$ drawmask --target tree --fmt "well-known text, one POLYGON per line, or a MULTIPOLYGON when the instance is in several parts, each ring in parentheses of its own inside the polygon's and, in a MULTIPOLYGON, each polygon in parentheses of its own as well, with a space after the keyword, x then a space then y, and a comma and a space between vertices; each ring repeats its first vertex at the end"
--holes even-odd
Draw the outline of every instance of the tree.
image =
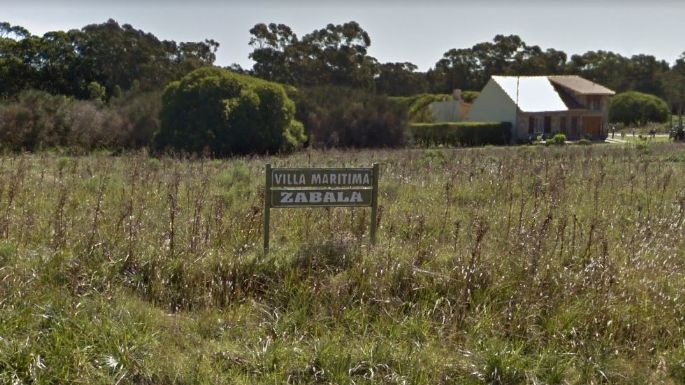
POLYGON ((569 64, 569 73, 576 74, 594 82, 598 83, 618 91, 624 91, 629 89, 629 82, 625 75, 629 65, 629 59, 621 55, 612 52, 599 50, 601 51, 589 51, 582 55, 573 55, 569 64))
POLYGON ((664 90, 662 81, 661 81, 663 74, 669 71, 669 64, 663 60, 657 60, 653 55, 633 55, 630 59, 627 66, 626 71, 623 75, 627 81, 625 86, 627 90, 637 91, 655 95, 662 97, 666 96, 664 90))
POLYGON ((283 24, 278 24, 272 23, 268 25, 261 23, 254 26, 250 31, 251 36, 249 45, 255 48, 249 55, 250 59, 255 61, 253 68, 254 75, 263 79, 288 84, 295 84, 295 79, 294 74, 296 63, 298 57, 297 52, 299 41, 297 37, 289 27, 283 24))
POLYGON ((358 23, 352 21, 340 25, 328 24, 325 28, 313 31, 299 39, 288 26, 281 24, 257 24, 250 31, 251 35, 250 44, 253 48, 250 58, 255 61, 253 72, 256 76, 269 80, 300 86, 310 86, 332 84, 358 88, 372 89, 377 69, 377 60, 367 54, 371 41, 369 35, 358 23))
POLYGON ((417 66, 408 62, 402 63, 385 63, 378 66, 378 74, 375 79, 375 88, 377 93, 385 94, 391 96, 409 96, 426 92, 428 88, 428 84, 425 73, 416 72, 417 66))
POLYGON ((161 127, 155 138, 158 148, 168 147, 180 150, 197 153, 209 150, 212 154, 221 156, 254 153, 272 153, 293 148, 302 144, 305 138, 302 124, 294 120, 295 105, 287 96, 281 85, 218 68, 205 67, 194 71, 184 77, 179 81, 172 82, 166 89, 162 98, 161 127))
POLYGON ((201 42, 185 42, 161 41, 151 34, 134 28, 129 24, 120 25, 111 19, 101 24, 92 24, 78 30, 48 32, 41 37, 31 35, 25 28, 0 22, 0 95, 16 95, 26 89, 34 89, 86 99, 90 97, 89 83, 96 82, 105 88, 107 100, 123 91, 137 87, 144 91, 159 90, 168 83, 197 68, 213 64, 218 43, 212 40, 201 42))
POLYGON ((297 94, 297 115, 304 123, 310 138, 310 145, 317 147, 396 147, 404 144, 407 125, 407 114, 405 108, 394 102, 384 95, 375 95, 359 89, 329 85, 327 86, 301 88, 297 94))
POLYGON ((609 111, 609 120, 612 122, 619 122, 627 125, 636 124, 641 125, 650 122, 664 122, 668 120, 669 116, 669 109, 667 103, 656 96, 632 91, 619 94, 613 97, 610 102, 609 111))
POLYGON ((427 74, 431 87, 432 93, 451 93, 455 88, 466 89, 481 89, 487 81, 483 68, 477 55, 470 49, 451 49, 444 54, 442 59, 437 62, 433 70, 429 70, 427 74))
POLYGON ((39 83, 39 76, 38 67, 40 63, 39 52, 39 38, 30 34, 27 30, 19 26, 13 26, 6 22, 0 23, 0 95, 17 95, 22 89, 36 88, 39 83))
POLYGON ((685 105, 685 52, 684 52, 669 71, 662 74, 661 79, 663 88, 667 99, 671 104, 671 106, 675 106, 679 119, 679 125, 682 125, 682 120, 683 108, 685 105))
POLYGON ((433 93, 447 93, 456 88, 467 89, 481 89, 492 75, 535 75, 560 74, 565 72, 566 56, 564 52, 551 49, 543 51, 537 46, 528 46, 518 35, 496 35, 492 41, 479 43, 470 48, 452 49, 446 52, 433 69, 428 71, 428 77, 433 93))

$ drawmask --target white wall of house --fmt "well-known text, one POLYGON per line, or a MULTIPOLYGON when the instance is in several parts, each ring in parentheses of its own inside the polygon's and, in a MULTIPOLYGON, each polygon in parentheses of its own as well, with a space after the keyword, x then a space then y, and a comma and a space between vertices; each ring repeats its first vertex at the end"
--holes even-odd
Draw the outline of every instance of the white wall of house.
POLYGON ((447 100, 449 101, 432 102, 429 106, 432 115, 433 121, 437 123, 446 122, 457 122, 460 120, 461 110, 459 101, 455 100, 447 100))
POLYGON ((467 116, 467 121, 482 122, 510 122, 512 127, 516 127, 517 108, 515 103, 497 83, 491 78, 480 93, 480 94, 473 104, 467 116))

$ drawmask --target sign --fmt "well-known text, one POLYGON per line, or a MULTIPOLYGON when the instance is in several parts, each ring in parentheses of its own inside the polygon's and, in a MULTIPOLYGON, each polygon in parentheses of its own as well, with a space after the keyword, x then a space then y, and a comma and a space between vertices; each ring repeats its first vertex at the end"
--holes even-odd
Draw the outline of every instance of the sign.
POLYGON ((310 169, 272 169, 271 187, 278 187, 366 187, 371 188, 373 179, 373 169, 320 169, 312 168, 310 169))
POLYGON ((271 190, 271 207, 275 208, 280 207, 297 207, 326 206, 331 207, 336 206, 341 207, 372 206, 372 189, 322 189, 310 190, 288 189, 271 190))
POLYGON ((270 208, 334 207, 371 207, 371 227, 370 234, 371 242, 375 245, 376 235, 378 184, 379 168, 376 162, 372 168, 271 168, 270 164, 266 164, 266 177, 264 203, 264 250, 267 254, 269 248, 270 208))

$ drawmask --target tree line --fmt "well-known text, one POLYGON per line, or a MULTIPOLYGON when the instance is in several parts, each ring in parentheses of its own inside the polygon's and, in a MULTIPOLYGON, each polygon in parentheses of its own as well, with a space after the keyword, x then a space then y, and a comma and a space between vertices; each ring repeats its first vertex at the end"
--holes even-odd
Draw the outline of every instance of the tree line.
MULTIPOLYGON (((357 22, 329 25, 299 37, 288 25, 257 23, 250 31, 252 69, 243 69, 235 64, 231 69, 267 80, 300 87, 333 85, 360 89, 392 96, 407 96, 422 93, 450 93, 453 89, 480 90, 492 74, 511 75, 572 74, 579 75, 620 92, 631 90, 648 93, 671 100, 678 99, 685 83, 685 56, 681 56, 672 67, 667 61, 645 54, 628 57, 609 51, 591 51, 570 56, 561 50, 530 45, 516 35, 496 35, 492 41, 478 43, 469 48, 453 48, 444 53, 428 71, 422 72, 411 62, 394 62, 382 63, 367 53, 372 42, 369 35, 357 22)), ((202 42, 179 42, 161 40, 152 34, 109 19, 106 23, 88 25, 80 29, 50 32, 37 37, 22 27, 0 22, 0 95, 15 95, 23 89, 34 89, 86 99, 99 96, 109 98, 134 87, 146 90, 159 89, 197 68, 214 64, 218 42, 209 39, 202 42)))
MULTIPOLYGON (((480 90, 493 74, 513 75, 576 74, 621 92, 638 91, 665 98, 681 110, 685 95, 685 54, 672 65, 651 55, 624 56, 610 51, 595 51, 569 56, 564 51, 527 44, 517 35, 496 35, 492 41, 478 43, 469 48, 450 48, 429 70, 422 72, 411 62, 382 63, 368 53, 372 38, 357 22, 329 25, 301 36, 284 24, 256 24, 250 31, 252 68, 245 69, 235 64, 226 69, 283 85, 288 98, 295 102, 294 121, 303 123, 308 144, 322 146, 397 146, 403 143, 408 114, 387 96, 402 97, 424 94, 449 94, 455 89, 480 90)), ((214 66, 219 43, 210 39, 199 42, 178 42, 161 40, 152 34, 111 20, 68 31, 53 31, 40 36, 33 35, 27 29, 6 22, 0 23, 0 100, 0 140, 4 146, 21 149, 80 144, 85 148, 104 147, 127 148, 153 146, 155 134, 160 132, 160 112, 163 107, 162 95, 166 86, 201 68, 214 66)), ((247 110, 258 108, 260 104, 244 95, 238 98, 247 110)), ((234 150, 221 150, 226 153, 250 152, 234 150)), ((225 79, 224 74, 212 77, 225 79)))
POLYGON ((516 35, 496 35, 492 41, 478 43, 469 48, 455 48, 448 50, 427 72, 420 72, 416 65, 408 62, 382 63, 367 53, 372 41, 367 33, 356 21, 339 25, 329 25, 298 38, 291 28, 283 24, 257 24, 250 30, 252 51, 249 57, 256 62, 249 73, 262 78, 296 86, 334 84, 364 88, 379 93, 394 96, 407 96, 422 93, 450 93, 453 89, 480 90, 492 75, 579 75, 620 92, 632 90, 651 94, 674 101, 681 98, 685 75, 685 56, 681 56, 673 66, 651 55, 643 54, 627 57, 614 52, 601 50, 572 55, 553 48, 543 49, 536 45, 529 45, 516 35))
POLYGON ((218 43, 212 40, 200 42, 180 42, 161 40, 152 34, 134 28, 128 24, 122 25, 111 19, 104 23, 88 25, 81 29, 49 32, 41 36, 32 35, 27 29, 4 22, 0 23, 0 96, 13 96, 26 89, 42 90, 50 93, 71 96, 81 99, 100 99, 107 100, 133 88, 145 91, 159 90, 169 82, 197 68, 213 64, 218 43))

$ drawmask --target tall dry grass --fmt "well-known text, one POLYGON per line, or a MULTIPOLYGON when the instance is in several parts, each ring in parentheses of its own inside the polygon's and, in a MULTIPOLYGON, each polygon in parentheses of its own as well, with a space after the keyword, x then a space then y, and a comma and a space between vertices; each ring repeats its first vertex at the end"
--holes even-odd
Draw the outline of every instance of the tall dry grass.
POLYGON ((213 383, 553 384, 646 383, 685 383, 685 246, 682 235, 685 210, 685 157, 682 146, 662 144, 639 147, 586 146, 422 150, 306 152, 286 157, 219 160, 151 158, 142 153, 119 157, 100 155, 66 159, 49 154, 0 157, 0 383, 213 383), (382 163, 378 246, 369 247, 367 209, 284 209, 272 211, 272 253, 265 257, 260 252, 264 163, 282 166, 358 166, 382 163))

